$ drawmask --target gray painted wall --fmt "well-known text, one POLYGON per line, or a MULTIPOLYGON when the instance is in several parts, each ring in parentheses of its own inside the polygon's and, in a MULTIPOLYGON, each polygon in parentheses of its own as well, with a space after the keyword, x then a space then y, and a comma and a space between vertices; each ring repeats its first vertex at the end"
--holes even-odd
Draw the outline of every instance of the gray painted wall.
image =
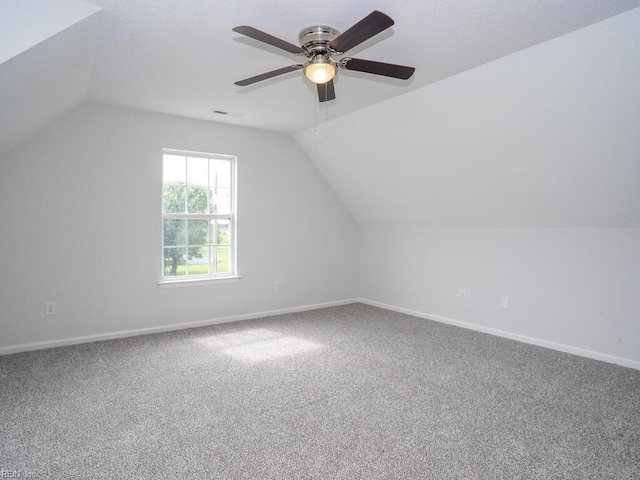
POLYGON ((4 213, 0 244, 3 272, 0 282, 0 348, 150 328, 335 302, 357 297, 357 224, 291 136, 96 105, 84 105, 56 122, 52 126, 0 160, 0 204, 4 213), (238 155, 238 268, 242 278, 238 283, 167 289, 158 288, 161 262, 162 147, 238 155), (56 301, 57 315, 44 317, 45 301, 56 301), (283 292, 274 292, 275 280, 281 280, 283 292))

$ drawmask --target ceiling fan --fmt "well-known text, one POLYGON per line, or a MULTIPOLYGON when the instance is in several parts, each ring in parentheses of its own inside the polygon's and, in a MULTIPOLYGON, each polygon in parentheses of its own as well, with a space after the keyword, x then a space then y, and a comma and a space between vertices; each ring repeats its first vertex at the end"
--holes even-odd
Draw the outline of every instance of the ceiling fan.
POLYGON ((284 50, 290 53, 307 57, 306 63, 295 64, 235 82, 239 86, 246 86, 297 70, 303 70, 306 77, 316 84, 320 103, 335 99, 335 92, 333 79, 339 68, 407 80, 413 75, 415 69, 411 67, 347 57, 339 59, 332 58, 341 55, 372 37, 392 26, 394 22, 390 17, 379 11, 374 11, 343 33, 327 26, 312 26, 301 31, 299 35, 300 47, 249 26, 239 26, 232 29, 235 32, 284 50))

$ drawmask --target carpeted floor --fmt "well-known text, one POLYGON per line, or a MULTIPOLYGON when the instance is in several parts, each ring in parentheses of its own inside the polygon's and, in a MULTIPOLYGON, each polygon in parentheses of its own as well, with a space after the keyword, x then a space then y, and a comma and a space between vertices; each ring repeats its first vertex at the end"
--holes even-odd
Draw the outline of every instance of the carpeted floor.
POLYGON ((72 478, 343 479, 414 478, 453 479, 640 479, 640 372, 359 304, 344 306, 243 322, 10 355, 0 358, 0 472, 20 472, 23 478, 72 478))

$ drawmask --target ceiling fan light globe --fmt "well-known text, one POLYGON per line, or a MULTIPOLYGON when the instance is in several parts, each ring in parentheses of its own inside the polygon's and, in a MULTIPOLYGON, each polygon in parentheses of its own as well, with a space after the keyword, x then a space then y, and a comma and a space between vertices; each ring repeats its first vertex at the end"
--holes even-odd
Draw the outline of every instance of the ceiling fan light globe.
POLYGON ((336 73, 336 67, 329 63, 311 63, 306 66, 304 71, 307 78, 312 82, 316 84, 324 84, 332 80, 336 73))

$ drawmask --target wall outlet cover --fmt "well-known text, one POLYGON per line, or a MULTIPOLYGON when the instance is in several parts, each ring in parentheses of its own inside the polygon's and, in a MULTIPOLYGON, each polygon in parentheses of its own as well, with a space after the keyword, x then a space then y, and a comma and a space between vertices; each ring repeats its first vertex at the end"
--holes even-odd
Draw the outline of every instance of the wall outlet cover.
POLYGON ((507 296, 502 296, 501 299, 501 308, 507 309, 508 307, 509 309, 509 297, 507 296))

